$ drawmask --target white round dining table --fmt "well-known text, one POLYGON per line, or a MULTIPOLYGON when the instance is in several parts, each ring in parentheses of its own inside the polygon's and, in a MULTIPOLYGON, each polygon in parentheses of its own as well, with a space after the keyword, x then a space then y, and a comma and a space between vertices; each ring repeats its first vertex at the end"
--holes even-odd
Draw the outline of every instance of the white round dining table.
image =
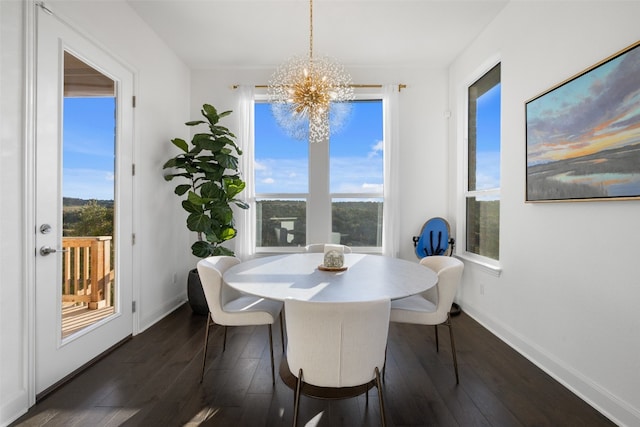
POLYGON ((334 302, 343 302, 364 301, 387 297, 392 300, 402 298, 420 293, 436 285, 438 280, 436 272, 416 262, 379 255, 359 254, 344 254, 346 271, 324 271, 318 267, 323 263, 324 253, 299 253, 255 258, 235 265, 224 273, 223 279, 229 286, 245 293, 269 299, 283 301, 287 298, 315 301, 334 302))

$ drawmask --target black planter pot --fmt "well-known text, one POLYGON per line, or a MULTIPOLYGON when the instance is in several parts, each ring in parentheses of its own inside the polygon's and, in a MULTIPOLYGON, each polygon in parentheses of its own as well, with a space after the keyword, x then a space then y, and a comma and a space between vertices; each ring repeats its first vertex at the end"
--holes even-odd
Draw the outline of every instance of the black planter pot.
POLYGON ((187 292, 188 290, 188 298, 189 304, 194 314, 203 315, 207 315, 209 311, 208 305, 206 299, 198 273, 197 269, 189 270, 187 292))

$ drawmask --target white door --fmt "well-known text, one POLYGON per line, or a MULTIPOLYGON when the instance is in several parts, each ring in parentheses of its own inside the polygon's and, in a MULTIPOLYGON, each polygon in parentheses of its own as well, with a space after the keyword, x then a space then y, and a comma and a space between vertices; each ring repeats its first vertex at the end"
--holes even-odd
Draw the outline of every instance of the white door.
POLYGON ((35 255, 35 326, 35 376, 36 394, 41 396, 63 379, 132 333, 132 215, 133 75, 126 67, 53 15, 38 7, 37 44, 35 211, 36 220, 35 255))

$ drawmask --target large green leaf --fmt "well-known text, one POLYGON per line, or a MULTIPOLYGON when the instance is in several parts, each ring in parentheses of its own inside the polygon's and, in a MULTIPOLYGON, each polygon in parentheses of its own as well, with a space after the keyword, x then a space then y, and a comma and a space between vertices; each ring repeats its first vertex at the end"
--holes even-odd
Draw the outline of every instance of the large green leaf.
POLYGON ((224 145, 234 145, 234 143, 232 139, 231 139, 227 136, 220 136, 216 138, 216 140, 224 143, 224 145))
POLYGON ((211 256, 235 256, 234 252, 222 246, 216 246, 212 252, 211 256))
POLYGON ((204 161, 206 162, 198 162, 197 165, 199 169, 203 171, 203 173, 207 173, 207 172, 211 173, 216 172, 219 168, 219 166, 214 163, 208 162, 204 161))
POLYGON ((231 227, 226 227, 222 232, 220 236, 221 240, 224 241, 229 240, 235 237, 237 233, 236 229, 235 229, 231 227))
POLYGON ((211 220, 206 214, 202 213, 194 212, 189 215, 187 219, 187 226, 189 230, 196 232, 200 232, 204 233, 209 232, 211 220))
POLYGON ((210 199, 219 199, 224 197, 223 191, 216 182, 207 182, 201 186, 200 191, 203 197, 210 199))
POLYGON ((164 176, 164 178, 166 181, 170 181, 175 177, 181 177, 190 178, 191 176, 190 174, 186 173, 181 173, 177 174, 168 174, 164 176))
POLYGON ((231 223, 233 216, 233 212, 231 208, 225 200, 217 200, 212 202, 209 208, 211 213, 211 217, 224 224, 231 223))
POLYGON ((175 167, 178 161, 178 159, 176 158, 172 158, 163 164, 163 169, 175 167))
POLYGON ((204 210, 200 204, 195 204, 193 203, 188 200, 183 200, 182 202, 182 206, 187 212, 192 213, 197 213, 204 214, 204 210))
POLYGON ((196 242, 192 247, 192 253, 196 256, 203 258, 214 256, 235 256, 234 252, 222 246, 208 243, 209 242, 196 242))
POLYGON ((229 199, 233 199, 234 197, 245 189, 246 185, 244 181, 239 178, 225 178, 223 182, 225 190, 229 199))
POLYGON ((220 152, 215 156, 218 163, 226 169, 235 170, 237 170, 238 166, 238 158, 233 155, 228 154, 220 152))
POLYGON ((227 136, 230 134, 229 129, 223 126, 210 126, 210 130, 213 135, 218 136, 227 136))
POLYGON ((193 255, 197 257, 204 258, 212 256, 215 250, 215 246, 211 245, 209 242, 203 241, 196 241, 191 247, 193 255))
POLYGON ((224 141, 222 141, 219 139, 214 140, 210 139, 201 142, 201 147, 214 153, 218 152, 226 145, 224 141))
POLYGON ((203 205, 205 202, 201 196, 192 191, 190 191, 187 198, 188 201, 196 205, 203 205))
POLYGON ((191 185, 187 184, 183 184, 176 186, 175 191, 174 189, 175 194, 179 195, 180 196, 184 195, 185 193, 191 189, 191 185))
POLYGON ((229 201, 235 204, 235 205, 242 209, 249 209, 250 205, 247 203, 243 201, 235 199, 229 201))
POLYGON ((204 104, 201 112, 203 116, 205 116, 212 125, 215 125, 219 120, 219 115, 218 115, 216 110, 212 105, 208 104, 204 104))
POLYGON ((207 133, 198 133, 193 136, 191 141, 193 145, 201 150, 207 148, 202 145, 205 144, 212 139, 212 138, 211 134, 207 133))
POLYGON ((175 138, 170 141, 174 144, 174 145, 182 150, 182 151, 187 152, 189 151, 187 142, 184 140, 180 138, 175 138))

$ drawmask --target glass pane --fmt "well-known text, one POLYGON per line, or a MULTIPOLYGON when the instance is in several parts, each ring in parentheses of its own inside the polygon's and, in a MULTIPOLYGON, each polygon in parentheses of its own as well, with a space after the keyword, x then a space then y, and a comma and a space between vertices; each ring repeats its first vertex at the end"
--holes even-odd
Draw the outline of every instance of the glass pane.
POLYGON ((273 193, 308 193, 308 143, 304 141, 299 141, 289 137, 280 129, 272 114, 270 104, 255 102, 255 190, 256 194, 273 193))
POLYGON ((382 247, 383 198, 375 198, 361 201, 350 199, 332 199, 332 243, 339 243, 354 247, 382 247))
POLYGON ((352 101, 352 114, 346 127, 330 138, 330 193, 374 193, 383 194, 383 125, 382 100, 352 101))
POLYGON ((501 101, 500 66, 499 64, 469 87, 468 160, 468 190, 473 191, 500 188, 500 125, 501 101))
POLYGON ((467 228, 466 245, 467 251, 483 256, 497 260, 499 259, 499 225, 500 201, 498 197, 468 197, 466 205, 466 222, 467 228))
POLYGON ((116 107, 115 82, 69 53, 65 51, 64 62, 63 140, 62 158, 63 182, 63 248, 68 251, 63 255, 62 300, 62 338, 66 337, 114 313, 115 292, 114 203, 116 137, 116 107))
POLYGON ((281 247, 306 246, 306 200, 263 200, 256 201, 256 247, 281 247))

